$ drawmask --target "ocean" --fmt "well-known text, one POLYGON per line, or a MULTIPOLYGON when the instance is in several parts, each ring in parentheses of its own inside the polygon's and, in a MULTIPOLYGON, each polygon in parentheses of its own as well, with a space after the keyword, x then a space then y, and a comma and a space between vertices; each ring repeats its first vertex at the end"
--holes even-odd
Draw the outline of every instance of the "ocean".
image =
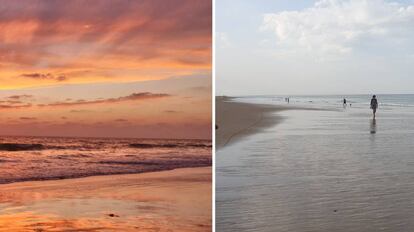
POLYGON ((212 162, 211 153, 211 141, 203 140, 178 140, 156 139, 127 139, 105 138, 70 138, 48 137, 29 137, 1 136, 0 141, 0 184, 15 182, 42 180, 75 178, 98 175, 137 173, 156 171, 169 170, 177 168, 210 166, 212 162))
POLYGON ((369 108, 371 95, 340 95, 336 96, 260 96, 238 97, 236 101, 265 104, 286 105, 284 97, 290 97, 290 106, 311 108, 315 110, 288 110, 275 113, 282 118, 280 123, 216 151, 216 217, 217 231, 273 231, 284 232, 365 231, 414 231, 414 142, 414 95, 377 95, 379 105, 376 120, 372 120, 372 112, 369 108), (342 106, 343 97, 352 105, 342 106))
MULTIPOLYGON (((344 97, 347 101, 348 105, 352 103, 351 107, 358 108, 364 108, 369 107, 370 100, 373 95, 307 95, 291 96, 285 95, 281 96, 277 95, 266 95, 264 96, 244 96, 236 97, 235 101, 249 102, 253 103, 266 104, 285 104, 285 98, 289 97, 291 103, 297 106, 316 107, 322 107, 334 109, 339 109, 344 107, 342 105, 344 97)), ((386 94, 384 95, 376 95, 379 100, 379 105, 385 107, 385 109, 397 108, 414 107, 414 94, 386 94)))

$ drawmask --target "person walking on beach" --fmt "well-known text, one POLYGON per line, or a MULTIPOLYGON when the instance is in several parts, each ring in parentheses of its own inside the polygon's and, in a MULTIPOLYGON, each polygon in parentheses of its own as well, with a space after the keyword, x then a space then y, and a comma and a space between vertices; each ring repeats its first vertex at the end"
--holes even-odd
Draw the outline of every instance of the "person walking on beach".
POLYGON ((343 100, 343 107, 345 108, 347 106, 347 102, 345 98, 343 100))
POLYGON ((373 117, 375 120, 376 111, 378 107, 378 103, 376 98, 376 94, 375 96, 374 94, 371 100, 370 107, 373 111, 373 117))

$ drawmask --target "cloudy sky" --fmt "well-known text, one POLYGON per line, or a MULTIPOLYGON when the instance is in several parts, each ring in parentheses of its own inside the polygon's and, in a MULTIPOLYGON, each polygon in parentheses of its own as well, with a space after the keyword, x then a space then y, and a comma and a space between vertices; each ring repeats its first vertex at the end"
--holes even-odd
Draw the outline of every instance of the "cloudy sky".
POLYGON ((257 1, 241 0, 236 2, 231 0, 216 0, 216 68, 216 95, 294 94, 328 94, 391 93, 414 93, 414 0, 321 0, 317 1, 303 0, 292 1, 276 0, 263 0, 257 1))
POLYGON ((97 136, 122 137, 210 138, 211 132, 211 2, 202 0, 139 0, 135 1, 121 0, 95 0, 92 7, 90 1, 29 0, 25 1, 0 0, 0 134, 7 135, 97 136))

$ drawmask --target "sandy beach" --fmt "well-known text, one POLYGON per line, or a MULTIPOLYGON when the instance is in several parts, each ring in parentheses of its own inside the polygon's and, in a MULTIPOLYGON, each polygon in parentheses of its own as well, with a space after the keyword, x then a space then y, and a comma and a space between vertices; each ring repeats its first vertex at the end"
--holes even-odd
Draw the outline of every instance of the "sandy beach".
POLYGON ((167 171, 137 174, 98 176, 74 179, 23 182, 1 185, 0 196, 0 231, 211 231, 211 166, 201 168, 185 168, 167 171))
POLYGON ((216 130, 216 147, 219 148, 237 141, 244 137, 257 132, 269 126, 279 123, 283 118, 272 113, 288 109, 292 109, 294 107, 282 106, 274 106, 262 104, 256 104, 244 103, 232 101, 232 97, 224 97, 216 97, 216 125, 219 127, 216 130))

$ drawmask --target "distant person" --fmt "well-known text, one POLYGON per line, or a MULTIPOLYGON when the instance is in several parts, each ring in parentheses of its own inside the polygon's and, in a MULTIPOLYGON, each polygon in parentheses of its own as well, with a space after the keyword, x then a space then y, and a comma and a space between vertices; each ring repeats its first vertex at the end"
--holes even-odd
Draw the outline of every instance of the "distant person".
POLYGON ((288 104, 290 102, 290 98, 288 96, 287 101, 288 104))
POLYGON ((346 108, 347 104, 347 102, 345 98, 343 100, 343 108, 346 108))
POLYGON ((373 111, 373 117, 375 120, 376 112, 376 111, 378 107, 378 103, 376 97, 376 95, 373 95, 370 103, 370 107, 373 111))

